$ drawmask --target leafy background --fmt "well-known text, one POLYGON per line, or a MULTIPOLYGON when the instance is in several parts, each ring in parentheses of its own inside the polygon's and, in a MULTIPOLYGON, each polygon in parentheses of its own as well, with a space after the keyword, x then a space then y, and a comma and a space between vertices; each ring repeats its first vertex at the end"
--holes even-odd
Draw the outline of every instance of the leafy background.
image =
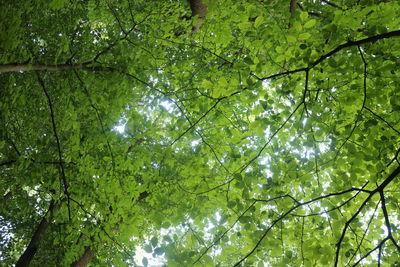
POLYGON ((0 58, 0 124, 1 255, 4 265, 21 264, 24 255, 30 255, 30 265, 79 266, 85 259, 92 266, 158 265, 177 266, 344 266, 362 264, 366 266, 396 266, 399 262, 399 172, 400 98, 398 69, 400 62, 398 1, 353 1, 207 1, 207 17, 201 18, 192 12, 187 1, 53 1, 5 1, 1 3, 0 58))

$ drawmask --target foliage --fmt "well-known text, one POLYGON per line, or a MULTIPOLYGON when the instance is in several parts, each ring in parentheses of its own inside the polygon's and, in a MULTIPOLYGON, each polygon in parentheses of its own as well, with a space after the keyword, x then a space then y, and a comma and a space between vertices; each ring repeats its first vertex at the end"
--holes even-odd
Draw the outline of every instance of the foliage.
POLYGON ((0 5, 0 78, 2 86, 0 92, 0 194, 1 259, 6 266, 15 263, 25 255, 32 266, 46 265, 67 266, 85 260, 92 266, 157 265, 157 261, 165 261, 166 266, 320 266, 335 265, 396 266, 400 261, 399 153, 400 149, 400 80, 399 5, 397 1, 362 0, 358 1, 249 1, 215 0, 205 1, 208 5, 206 18, 192 17, 187 1, 76 1, 54 0, 50 1, 3 1, 0 5), (200 19, 204 22, 197 31, 191 29, 200 19), (135 257, 143 249, 146 253, 135 257))

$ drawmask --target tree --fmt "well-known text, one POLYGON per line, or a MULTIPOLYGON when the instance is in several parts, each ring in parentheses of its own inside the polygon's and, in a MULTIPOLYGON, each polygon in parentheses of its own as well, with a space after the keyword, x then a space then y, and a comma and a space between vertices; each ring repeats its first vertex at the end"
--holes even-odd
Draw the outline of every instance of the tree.
POLYGON ((398 18, 400 7, 396 1, 229 1, 76 1, 54 0, 50 1, 5 1, 1 4, 0 69, 1 88, 0 123, 1 259, 7 265, 102 266, 157 265, 149 254, 171 266, 326 266, 369 265, 395 266, 400 263, 399 209, 400 97, 398 89, 400 57, 398 18), (140 248, 147 252, 140 263, 135 255, 140 248))

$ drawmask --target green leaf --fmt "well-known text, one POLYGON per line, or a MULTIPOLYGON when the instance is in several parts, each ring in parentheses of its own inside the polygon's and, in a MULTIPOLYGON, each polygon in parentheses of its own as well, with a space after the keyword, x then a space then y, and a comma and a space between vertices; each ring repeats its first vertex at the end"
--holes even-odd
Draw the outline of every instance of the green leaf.
POLYGON ((309 33, 301 33, 299 36, 300 39, 305 40, 309 39, 311 36, 311 34, 309 33))
POLYGON ((254 23, 254 27, 257 28, 262 25, 264 21, 264 17, 262 16, 258 16, 255 21, 254 23))
POLYGON ((245 63, 249 65, 253 65, 254 64, 253 60, 249 57, 245 57, 244 60, 245 63))
POLYGON ((156 247, 158 243, 158 238, 157 237, 153 237, 150 242, 152 246, 152 247, 156 247))
POLYGON ((288 42, 292 42, 293 43, 297 41, 297 38, 295 36, 289 35, 287 37, 288 42))
POLYGON ((311 28, 316 24, 316 20, 314 19, 312 19, 308 21, 304 24, 304 28, 311 28))
POLYGON ((306 12, 301 12, 300 15, 301 22, 302 20, 303 22, 307 20, 308 16, 308 13, 306 12))
POLYGON ((164 248, 160 247, 159 247, 155 249, 154 252, 155 254, 160 255, 164 254, 165 250, 164 252, 164 248))
POLYGON ((143 257, 142 262, 143 266, 147 267, 148 265, 148 259, 145 257, 143 257))
POLYGON ((202 83, 202 87, 206 89, 212 89, 214 85, 213 84, 211 81, 207 80, 203 80, 202 83))
MULTIPOLYGON (((397 201, 400 197, 397 178, 400 121, 399 60, 400 43, 397 37, 400 9, 399 1, 336 1, 338 8, 316 1, 304 1, 289 22, 288 1, 203 1, 208 6, 198 10, 184 1, 80 1, 53 0, 49 1, 1 1, 0 10, 1 89, 0 94, 0 200, 1 229, 6 231, 6 238, 0 242, 2 266, 13 266, 27 255, 26 244, 37 243, 41 246, 24 265, 46 266, 53 262, 66 267, 85 256, 85 251, 97 251, 89 266, 126 266, 128 257, 123 251, 138 251, 155 259, 139 256, 137 264, 147 266, 161 262, 166 266, 239 266, 242 258, 244 266, 308 266, 333 266, 338 251, 338 265, 352 265, 385 238, 385 225, 377 186, 385 183, 384 196, 394 238, 400 228, 397 201), (342 232, 351 217, 351 231, 342 232), (362 247, 354 256, 362 238, 362 247), (49 225, 41 229, 45 220, 49 225)), ((389 266, 399 262, 398 250, 390 242, 382 247, 381 266, 389 266)), ((378 266, 378 258, 369 256, 359 264, 378 266)))
POLYGON ((223 88, 227 87, 228 83, 225 77, 221 77, 218 82, 218 85, 222 88, 223 88))
POLYGON ((144 246, 144 248, 145 252, 150 253, 154 252, 153 251, 153 249, 151 245, 148 245, 144 246))
POLYGON ((51 8, 56 9, 60 9, 64 7, 66 5, 67 1, 68 0, 52 0, 49 5, 50 5, 51 8))

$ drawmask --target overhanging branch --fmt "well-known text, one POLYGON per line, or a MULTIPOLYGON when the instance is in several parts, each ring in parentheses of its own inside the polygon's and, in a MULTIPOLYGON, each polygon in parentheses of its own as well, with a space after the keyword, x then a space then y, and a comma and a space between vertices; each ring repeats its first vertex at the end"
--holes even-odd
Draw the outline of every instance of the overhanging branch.
POLYGON ((338 46, 334 49, 327 53, 321 56, 307 67, 300 68, 279 73, 260 78, 253 74, 253 76, 262 81, 287 75, 296 73, 298 72, 307 71, 313 68, 318 65, 325 60, 334 55, 340 51, 353 46, 359 46, 363 44, 375 42, 384 39, 395 37, 400 37, 400 30, 396 30, 398 31, 393 31, 381 34, 366 38, 356 41, 348 41, 348 42, 338 46))

